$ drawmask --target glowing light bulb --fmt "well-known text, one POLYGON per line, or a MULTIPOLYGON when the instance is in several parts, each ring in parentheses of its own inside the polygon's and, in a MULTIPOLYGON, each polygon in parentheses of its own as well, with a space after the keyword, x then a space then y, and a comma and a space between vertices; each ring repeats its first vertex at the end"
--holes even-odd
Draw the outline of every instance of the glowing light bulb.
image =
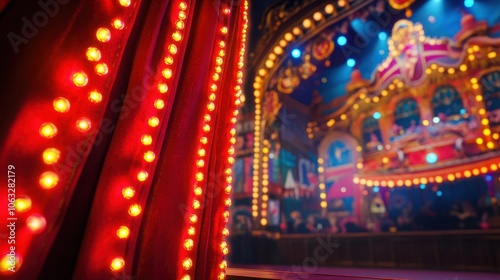
POLYGON ((40 127, 39 132, 42 137, 46 138, 50 138, 54 137, 57 133, 57 129, 55 125, 51 123, 43 123, 40 127))
POLYGON ((55 173, 51 171, 47 171, 47 172, 42 173, 39 179, 39 183, 42 188, 47 189, 51 189, 55 187, 58 183, 59 179, 59 176, 55 173))
POLYGON ((172 56, 168 56, 164 59, 164 63, 167 65, 172 65, 174 61, 173 57, 172 56))
POLYGON ((108 72, 108 66, 104 63, 98 63, 95 67, 95 71, 98 75, 102 76, 107 74, 108 72))
POLYGON ((172 38, 173 40, 178 42, 179 41, 182 39, 182 36, 180 32, 178 31, 177 31, 172 34, 172 38))
POLYGON ((100 27, 96 32, 96 37, 99 41, 103 42, 107 42, 109 41, 111 37, 110 30, 106 28, 100 27))
POLYGON ((204 165, 204 161, 201 159, 197 161, 197 166, 199 167, 203 167, 204 165))
POLYGON ((189 218, 189 221, 194 224, 195 223, 199 220, 198 219, 197 215, 193 214, 191 214, 189 218))
POLYGON ((27 196, 19 196, 15 201, 15 208, 17 212, 22 213, 23 213, 31 209, 32 205, 32 203, 31 199, 27 196))
POLYGON ((142 211, 142 210, 141 206, 137 204, 134 204, 130 206, 128 211, 129 215, 134 216, 134 217, 139 215, 142 211))
POLYGON ((124 23, 122 19, 120 18, 116 18, 112 21, 112 25, 115 29, 120 30, 122 30, 124 27, 124 23))
POLYGON ((86 52, 86 56, 89 61, 99 61, 101 58, 101 54, 100 50, 94 47, 89 47, 86 52))
POLYGON ((173 73, 171 69, 169 68, 167 68, 163 70, 162 73, 163 77, 167 78, 165 79, 169 79, 171 78, 173 73))
POLYGON ((32 214, 34 215, 30 215, 26 220, 26 225, 30 230, 34 234, 42 232, 46 227, 46 220, 42 215, 38 214, 32 214))
POLYGON ((189 270, 192 266, 193 264, 191 259, 190 258, 186 258, 184 259, 182 264, 184 269, 187 270, 189 270))
POLYGON ((159 110, 164 108, 164 101, 160 99, 158 99, 154 101, 154 107, 158 109, 159 109, 159 110))
POLYGON ((202 194, 202 188, 200 187, 198 187, 194 189, 195 196, 196 195, 198 196, 202 194))
POLYGON ((187 16, 185 12, 184 11, 180 11, 178 14, 178 18, 182 20, 186 19, 187 16))
POLYGON ((202 157, 205 156, 206 152, 205 149, 199 149, 198 151, 198 155, 202 157))
POLYGON ((122 194, 125 199, 129 199, 133 197, 135 194, 135 189, 132 187, 126 187, 122 189, 122 194))
POLYGON ((187 6, 186 2, 181 2, 180 4, 179 2, 179 7, 181 10, 185 10, 187 7, 187 6))
POLYGON ((125 6, 123 7, 127 7, 130 6, 131 2, 130 0, 119 0, 120 5, 125 6))
POLYGON ((45 150, 42 155, 43 161, 47 164, 51 165, 52 164, 57 163, 60 158, 61 153, 58 149, 54 148, 49 148, 45 150))
POLYGON ((101 93, 96 90, 93 90, 89 93, 88 98, 92 103, 98 103, 102 101, 102 97, 101 93))
POLYGON ((181 280, 191 280, 191 277, 188 275, 183 275, 181 278, 181 280))
POLYGON ((148 177, 148 173, 145 171, 140 171, 137 175, 137 179, 142 182, 146 180, 148 177))
POLYGON ((225 227, 222 231, 222 235, 224 236, 228 236, 229 234, 229 230, 226 228, 225 227))
POLYGON ((201 181, 204 179, 204 176, 202 172, 197 172, 195 176, 196 180, 200 182, 201 181))
POLYGON ((164 83, 160 83, 159 85, 158 83, 158 88, 159 92, 163 94, 167 92, 168 90, 168 85, 164 83))
POLYGON ((12 255, 10 254, 6 254, 0 261, 0 272, 5 274, 7 273, 11 274, 13 272, 9 269, 12 269, 13 265, 15 265, 16 272, 21 267, 22 263, 22 258, 17 254, 12 255))
POLYGON ((79 131, 84 132, 89 131, 91 127, 91 123, 89 119, 84 117, 81 118, 76 121, 76 126, 79 131))
POLYGON ((200 139, 200 143, 205 144, 207 144, 208 140, 207 137, 201 137, 200 139))
POLYGON ((147 146, 151 145, 152 141, 152 137, 150 135, 146 134, 141 137, 141 143, 146 146, 147 146))
POLYGON ((113 271, 120 271, 124 268, 125 264, 124 258, 118 257, 116 258, 115 258, 111 261, 110 268, 113 271))
POLYGON ((177 46, 173 44, 171 44, 170 46, 169 44, 168 50, 171 55, 172 53, 172 55, 177 53, 177 46))
POLYGON ((87 85, 88 81, 88 77, 87 77, 86 73, 82 72, 78 72, 73 75, 73 83, 78 87, 82 87, 86 85, 87 85))
POLYGON ((188 231, 188 235, 193 236, 195 233, 195 229, 192 225, 191 227, 189 227, 188 231))
POLYGON ((201 205, 200 202, 201 201, 195 200, 193 202, 193 208, 195 209, 199 209, 201 205))
POLYGON ((222 27, 220 30, 222 34, 227 34, 228 30, 228 28, 226 27, 222 27))
POLYGON ((151 117, 148 121, 149 126, 153 127, 157 127, 159 124, 159 119, 156 117, 151 117))
POLYGON ((154 152, 150 151, 147 151, 144 155, 144 159, 146 162, 150 162, 154 161, 155 157, 155 156, 154 152))
POLYGON ((130 233, 130 231, 128 227, 124 226, 120 226, 116 233, 117 235, 120 239, 124 239, 128 238, 128 237, 130 233))
POLYGON ((194 243, 192 239, 186 239, 184 242, 184 248, 189 251, 192 250, 192 249, 194 245, 194 243))
POLYGON ((205 132, 209 132, 210 130, 210 125, 206 124, 203 126, 203 131, 205 132))
POLYGON ((61 113, 65 113, 69 111, 70 107, 70 103, 67 99, 62 97, 57 97, 59 98, 54 99, 53 104, 54 110, 61 113))
POLYGON ((213 102, 209 102, 211 103, 208 103, 207 108, 209 111, 213 111, 215 108, 215 104, 213 102))

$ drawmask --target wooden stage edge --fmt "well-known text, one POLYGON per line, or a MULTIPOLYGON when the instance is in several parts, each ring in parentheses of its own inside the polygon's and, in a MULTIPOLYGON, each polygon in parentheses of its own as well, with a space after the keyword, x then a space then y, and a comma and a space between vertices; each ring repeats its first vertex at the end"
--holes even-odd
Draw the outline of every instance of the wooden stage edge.
POLYGON ((228 268, 227 271, 228 280, 237 279, 244 279, 248 280, 253 279, 287 279, 291 280, 296 279, 320 279, 343 280, 347 279, 368 280, 400 280, 404 278, 396 278, 361 276, 344 275, 340 274, 320 273, 292 272, 294 271, 261 269, 251 268, 228 268))

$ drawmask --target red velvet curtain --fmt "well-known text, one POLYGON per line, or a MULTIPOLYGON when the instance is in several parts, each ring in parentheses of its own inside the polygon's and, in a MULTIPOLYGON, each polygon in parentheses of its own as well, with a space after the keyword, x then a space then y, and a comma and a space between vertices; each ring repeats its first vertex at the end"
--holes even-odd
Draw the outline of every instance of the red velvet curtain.
POLYGON ((42 0, 30 3, 12 1, 0 16, 1 51, 5 59, 1 78, 0 168, 4 168, 0 194, 0 219, 6 226, 1 226, 0 267, 2 278, 11 279, 215 279, 225 277, 227 245, 224 241, 229 212, 234 129, 242 81, 248 6, 247 1, 215 0, 206 1, 182 0, 110 0, 98 1, 42 0))

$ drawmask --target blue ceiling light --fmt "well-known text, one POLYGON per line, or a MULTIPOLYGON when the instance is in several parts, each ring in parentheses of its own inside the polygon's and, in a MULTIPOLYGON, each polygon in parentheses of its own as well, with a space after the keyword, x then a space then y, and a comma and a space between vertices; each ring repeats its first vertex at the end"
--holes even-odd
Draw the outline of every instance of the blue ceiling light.
POLYGON ((474 0, 465 0, 464 3, 465 7, 470 8, 474 5, 474 0))
POLYGON ((438 158, 436 154, 432 152, 426 155, 426 159, 427 163, 432 164, 436 163, 438 160, 438 158))
POLYGON ((441 192, 440 190, 436 192, 436 194, 438 197, 442 196, 443 192, 442 194, 442 190, 441 192))
POLYGON ((344 36, 339 36, 337 40, 337 43, 341 46, 342 46, 346 45, 347 41, 346 37, 344 36))
POLYGON ((379 40, 383 41, 387 39, 387 33, 382 31, 383 32, 380 32, 378 36, 379 40))
POLYGON ((426 188, 426 185, 425 184, 421 184, 420 186, 420 190, 421 188, 422 190, 426 188))
POLYGON ((379 187, 374 187, 373 190, 375 193, 379 192, 379 187))
POLYGON ((356 61, 353 59, 351 58, 347 60, 347 66, 352 67, 354 67, 356 65, 356 61))
POLYGON ((373 114, 373 118, 377 120, 381 118, 381 113, 380 112, 376 112, 373 114))
POLYGON ((491 182, 492 180, 492 176, 490 175, 486 175, 485 177, 486 181, 491 182))
POLYGON ((298 49, 296 48, 292 50, 291 54, 293 58, 300 58, 301 56, 301 51, 298 49))

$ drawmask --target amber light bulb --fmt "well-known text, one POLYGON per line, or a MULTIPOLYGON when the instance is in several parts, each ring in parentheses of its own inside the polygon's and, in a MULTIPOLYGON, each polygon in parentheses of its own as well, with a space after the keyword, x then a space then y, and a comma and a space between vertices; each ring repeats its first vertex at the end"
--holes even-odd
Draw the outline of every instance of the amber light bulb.
POLYGON ((50 138, 54 137, 57 133, 57 128, 54 124, 50 123, 43 123, 40 127, 39 132, 42 137, 46 138, 50 138))
POLYGON ((50 165, 51 164, 57 163, 60 157, 61 153, 58 149, 54 148, 49 148, 45 150, 42 155, 43 160, 45 163, 50 165))
POLYGON ((128 238, 128 237, 130 233, 130 231, 128 227, 124 226, 120 226, 116 233, 117 235, 120 239, 124 239, 128 238))
POLYGON ((62 97, 57 97, 59 98, 54 99, 53 104, 54 109, 56 112, 65 113, 69 111, 70 107, 70 103, 67 99, 62 97))
POLYGON ((106 28, 100 27, 96 32, 96 37, 99 41, 103 42, 107 42, 109 41, 111 37, 110 30, 106 28))
POLYGON ((98 48, 93 47, 89 47, 86 52, 86 56, 89 61, 99 61, 101 57, 101 53, 98 48))
POLYGON ((122 30, 124 27, 124 23, 122 19, 120 18, 115 18, 112 22, 112 24, 111 24, 114 28, 118 30, 122 30))
POLYGON ((87 85, 88 81, 88 77, 87 77, 86 73, 82 72, 78 72, 73 75, 73 83, 78 87, 82 87, 86 85, 87 85))
POLYGON ((94 90, 89 93, 88 98, 92 103, 98 103, 102 101, 102 97, 101 93, 96 90, 94 90))
POLYGON ((118 257, 116 258, 115 258, 111 261, 110 268, 113 271, 120 271, 124 268, 125 264, 124 258, 118 257))
POLYGON ((132 187, 126 187, 122 189, 122 194, 125 199, 129 199, 133 197, 135 194, 135 189, 132 187))
POLYGON ((82 132, 86 132, 86 131, 90 130, 91 126, 91 123, 89 119, 84 117, 77 120, 76 125, 77 129, 82 132))
POLYGON ((59 176, 55 173, 51 171, 47 171, 47 172, 42 173, 39 179, 39 183, 42 188, 47 189, 51 189, 55 187, 58 184, 59 180, 59 176))
POLYGON ((26 219, 26 225, 30 230, 33 233, 39 233, 43 231, 46 227, 46 220, 42 215, 38 214, 33 214, 26 219))

